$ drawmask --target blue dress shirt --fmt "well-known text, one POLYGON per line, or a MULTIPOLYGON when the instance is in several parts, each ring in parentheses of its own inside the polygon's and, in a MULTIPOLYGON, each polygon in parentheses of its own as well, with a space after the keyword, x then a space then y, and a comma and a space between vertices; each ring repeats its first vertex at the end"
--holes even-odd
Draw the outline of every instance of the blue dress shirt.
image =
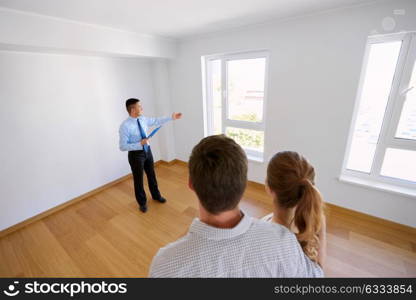
POLYGON ((147 134, 149 127, 163 125, 169 121, 173 120, 172 117, 164 117, 156 118, 141 116, 138 118, 134 118, 129 116, 120 126, 119 133, 119 147, 121 151, 126 151, 143 150, 143 147, 140 143, 141 139, 142 139, 138 125, 137 120, 139 120, 141 125, 143 129, 147 134))

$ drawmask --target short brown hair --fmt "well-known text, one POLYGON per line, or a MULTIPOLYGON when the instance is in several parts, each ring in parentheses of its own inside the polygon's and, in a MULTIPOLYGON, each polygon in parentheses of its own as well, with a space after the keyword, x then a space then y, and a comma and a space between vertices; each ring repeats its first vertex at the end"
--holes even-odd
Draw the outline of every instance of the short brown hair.
POLYGON ((218 214, 224 211, 234 209, 238 204, 244 192, 247 181, 247 171, 248 167, 247 158, 244 151, 234 140, 223 135, 213 135, 203 139, 194 147, 189 160, 189 172, 190 180, 202 206, 211 214, 218 214))

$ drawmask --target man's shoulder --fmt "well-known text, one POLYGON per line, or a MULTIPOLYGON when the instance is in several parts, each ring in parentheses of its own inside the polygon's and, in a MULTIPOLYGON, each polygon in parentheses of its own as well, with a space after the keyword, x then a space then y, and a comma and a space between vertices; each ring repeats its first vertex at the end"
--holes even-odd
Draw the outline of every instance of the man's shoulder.
POLYGON ((261 219, 257 219, 253 218, 253 225, 251 230, 256 234, 260 234, 269 235, 271 238, 285 240, 296 240, 296 238, 293 232, 292 232, 286 227, 282 225, 273 222, 269 222, 261 219))
POLYGON ((125 126, 132 121, 131 120, 130 118, 127 118, 125 119, 121 122, 120 127, 121 128, 125 126))
POLYGON ((172 270, 171 265, 178 261, 182 261, 180 256, 184 254, 183 249, 189 245, 188 234, 186 235, 171 243, 170 243, 163 247, 161 247, 153 258, 150 270, 150 277, 172 277, 172 273, 171 275, 168 270, 172 270))
POLYGON ((302 276, 319 277, 323 276, 321 268, 307 257, 302 250, 295 234, 286 227, 282 225, 273 222, 269 222, 262 220, 257 220, 253 229, 253 236, 256 236, 257 243, 259 244, 259 248, 264 246, 264 249, 269 249, 263 254, 269 258, 276 261, 278 263, 283 264, 290 274, 290 272, 298 272, 292 274, 298 274, 295 276, 302 276), (264 245, 260 245, 260 243, 264 243, 264 245))
POLYGON ((186 234, 186 235, 180 238, 175 241, 168 244, 163 247, 160 248, 156 256, 163 257, 161 256, 166 256, 170 257, 176 253, 179 253, 179 249, 186 247, 189 242, 189 234, 186 234))
POLYGON ((281 260, 285 258, 293 257, 298 251, 299 244, 294 233, 284 226, 278 224, 255 219, 248 233, 246 244, 249 247, 250 251, 258 251, 255 249, 264 249, 262 255, 270 260, 281 260))

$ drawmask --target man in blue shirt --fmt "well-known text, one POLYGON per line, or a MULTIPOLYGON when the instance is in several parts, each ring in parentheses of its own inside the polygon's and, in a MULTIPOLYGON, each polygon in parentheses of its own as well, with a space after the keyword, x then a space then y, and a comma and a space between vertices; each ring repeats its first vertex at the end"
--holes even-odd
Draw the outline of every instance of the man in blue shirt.
POLYGON ((166 199, 161 196, 158 186, 156 176, 154 170, 154 163, 150 145, 147 136, 147 131, 149 127, 162 125, 171 120, 181 119, 182 113, 173 113, 171 117, 152 118, 143 116, 143 109, 139 99, 131 98, 126 101, 126 106, 129 116, 121 125, 119 131, 120 140, 119 141, 119 147, 121 151, 128 151, 128 160, 132 171, 134 183, 135 196, 140 208, 144 214, 147 210, 147 205, 146 194, 143 185, 143 171, 145 172, 148 180, 149 189, 154 200, 165 203, 166 199))

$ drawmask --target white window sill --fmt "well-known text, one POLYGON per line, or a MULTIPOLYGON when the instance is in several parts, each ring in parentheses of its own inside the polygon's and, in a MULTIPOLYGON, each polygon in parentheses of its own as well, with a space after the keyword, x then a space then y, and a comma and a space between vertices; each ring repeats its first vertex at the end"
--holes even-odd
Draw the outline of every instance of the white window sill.
POLYGON ((260 157, 247 154, 247 156, 248 160, 254 162, 259 163, 263 163, 264 161, 263 157, 260 157))
POLYGON ((342 182, 362 186, 367 188, 379 190, 388 192, 408 197, 416 198, 416 191, 415 189, 384 183, 372 180, 365 179, 347 175, 341 175, 338 179, 342 182))

